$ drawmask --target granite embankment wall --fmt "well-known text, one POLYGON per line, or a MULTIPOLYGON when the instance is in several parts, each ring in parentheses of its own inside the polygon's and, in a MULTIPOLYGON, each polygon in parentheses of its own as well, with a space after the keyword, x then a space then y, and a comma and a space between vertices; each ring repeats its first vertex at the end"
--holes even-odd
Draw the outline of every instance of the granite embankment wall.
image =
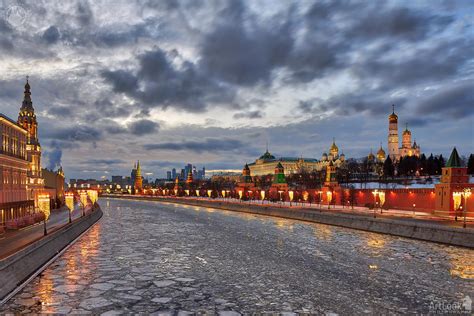
POLYGON ((312 210, 282 208, 264 205, 254 205, 235 203, 227 203, 218 201, 200 200, 181 198, 170 198, 142 197, 138 198, 131 196, 109 196, 115 198, 124 198, 131 199, 160 201, 205 207, 270 216, 307 221, 367 231, 392 235, 440 243, 471 248, 474 248, 474 229, 457 227, 451 227, 430 223, 424 223, 420 220, 416 221, 385 218, 374 218, 370 216, 362 215, 355 215, 344 213, 323 212, 312 210))
POLYGON ((23 248, 10 256, 0 260, 0 302, 10 293, 14 290, 57 254, 72 242, 101 218, 103 214, 97 203, 94 211, 55 231, 23 248))

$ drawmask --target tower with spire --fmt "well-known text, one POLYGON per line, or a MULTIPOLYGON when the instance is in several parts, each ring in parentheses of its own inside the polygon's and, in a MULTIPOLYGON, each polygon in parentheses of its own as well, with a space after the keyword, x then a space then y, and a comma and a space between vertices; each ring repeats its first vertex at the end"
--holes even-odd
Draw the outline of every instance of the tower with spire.
POLYGON ((134 186, 135 192, 138 193, 142 192, 143 188, 143 179, 141 175, 141 171, 140 162, 138 161, 137 160, 136 167, 134 186))
POLYGON ((398 124, 398 116, 395 114, 394 109, 395 105, 392 105, 392 114, 390 114, 388 118, 389 120, 388 146, 388 153, 392 159, 394 161, 399 159, 399 145, 398 124))
POLYGON ((35 206, 38 206, 38 195, 44 188, 44 180, 42 179, 41 166, 41 147, 38 138, 38 125, 31 97, 31 88, 29 82, 29 78, 27 75, 26 79, 26 83, 24 87, 24 98, 19 113, 17 123, 25 129, 28 133, 26 147, 27 158, 29 162, 28 179, 27 189, 28 191, 28 198, 35 201, 35 206))

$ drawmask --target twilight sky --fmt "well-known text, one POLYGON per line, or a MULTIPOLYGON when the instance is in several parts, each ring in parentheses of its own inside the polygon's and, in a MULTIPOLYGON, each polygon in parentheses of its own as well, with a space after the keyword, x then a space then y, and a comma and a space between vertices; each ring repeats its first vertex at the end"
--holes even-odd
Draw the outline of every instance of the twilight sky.
POLYGON ((33 101, 39 122, 39 135, 43 150, 43 166, 52 167, 62 164, 68 178, 99 178, 119 174, 129 174, 135 160, 140 159, 144 172, 153 178, 165 176, 165 171, 188 162, 207 169, 238 169, 264 152, 267 140, 271 152, 277 156, 299 156, 320 158, 328 149, 333 137, 347 157, 361 157, 382 144, 386 150, 387 116, 395 103, 401 130, 407 123, 423 152, 447 155, 455 145, 462 156, 474 152, 474 2, 469 0, 437 1, 241 1, 237 0, 83 1, 0 1, 0 112, 16 119, 22 99, 25 76, 29 74, 33 101))

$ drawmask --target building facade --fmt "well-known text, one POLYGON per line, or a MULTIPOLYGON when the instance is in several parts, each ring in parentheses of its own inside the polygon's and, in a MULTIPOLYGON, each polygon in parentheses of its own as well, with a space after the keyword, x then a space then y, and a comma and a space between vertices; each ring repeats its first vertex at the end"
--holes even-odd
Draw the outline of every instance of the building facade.
POLYGON ((323 153, 321 160, 313 158, 283 157, 277 158, 271 154, 268 150, 254 162, 247 165, 250 169, 252 176, 258 176, 272 174, 279 163, 282 165, 285 175, 306 172, 320 171, 326 168, 327 165, 332 162, 334 166, 338 168, 345 163, 345 156, 342 152, 339 156, 339 149, 334 140, 329 149, 329 154, 323 153))
POLYGON ((394 105, 392 105, 392 114, 388 116, 389 122, 388 145, 388 153, 393 161, 398 161, 401 157, 412 156, 420 157, 421 149, 415 140, 412 144, 412 136, 411 131, 408 130, 408 126, 406 124, 406 128, 402 134, 402 147, 399 146, 398 118, 394 111, 394 105))
POLYGON ((61 166, 57 171, 46 169, 42 169, 42 173, 45 185, 45 192, 49 193, 53 208, 58 208, 63 205, 65 201, 64 194, 65 178, 64 173, 61 166))
POLYGON ((44 181, 42 177, 41 164, 41 147, 38 138, 38 125, 31 97, 30 84, 29 86, 28 77, 25 85, 24 98, 18 117, 17 124, 27 131, 26 150, 26 155, 29 162, 29 169, 27 175, 27 180, 28 200, 35 200, 35 206, 38 206, 38 195, 44 190, 44 181))
POLYGON ((27 175, 29 170, 30 164, 27 158, 27 153, 26 146, 28 133, 14 121, 0 113, 0 132, 2 135, 2 146, 0 149, 0 226, 3 226, 6 221, 23 216, 30 212, 34 211, 34 202, 29 199, 27 188, 27 175))

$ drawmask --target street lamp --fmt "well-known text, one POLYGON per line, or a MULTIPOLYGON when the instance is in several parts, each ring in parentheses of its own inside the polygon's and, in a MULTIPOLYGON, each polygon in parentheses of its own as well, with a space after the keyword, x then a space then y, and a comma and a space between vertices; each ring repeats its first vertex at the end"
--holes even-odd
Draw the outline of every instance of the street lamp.
POLYGON ((278 191, 280 198, 280 207, 282 204, 282 195, 283 191, 278 191))
POLYGON ((454 209, 455 215, 455 221, 457 221, 457 211, 459 207, 460 207, 462 194, 464 192, 459 192, 455 191, 457 192, 453 192, 454 209))
POLYGON ((323 192, 321 190, 317 193, 319 193, 319 207, 321 210, 322 202, 322 194, 323 192))
POLYGON ((466 228, 466 224, 467 208, 467 201, 471 194, 471 190, 470 188, 466 188, 463 190, 464 200, 464 216, 463 227, 466 228))
POLYGON ((373 190, 375 191, 372 191, 373 196, 374 194, 374 210, 373 217, 376 218, 376 202, 377 198, 378 190, 373 190))
POLYGON ((413 207, 413 216, 415 216, 415 209, 416 205, 414 202, 413 207))

